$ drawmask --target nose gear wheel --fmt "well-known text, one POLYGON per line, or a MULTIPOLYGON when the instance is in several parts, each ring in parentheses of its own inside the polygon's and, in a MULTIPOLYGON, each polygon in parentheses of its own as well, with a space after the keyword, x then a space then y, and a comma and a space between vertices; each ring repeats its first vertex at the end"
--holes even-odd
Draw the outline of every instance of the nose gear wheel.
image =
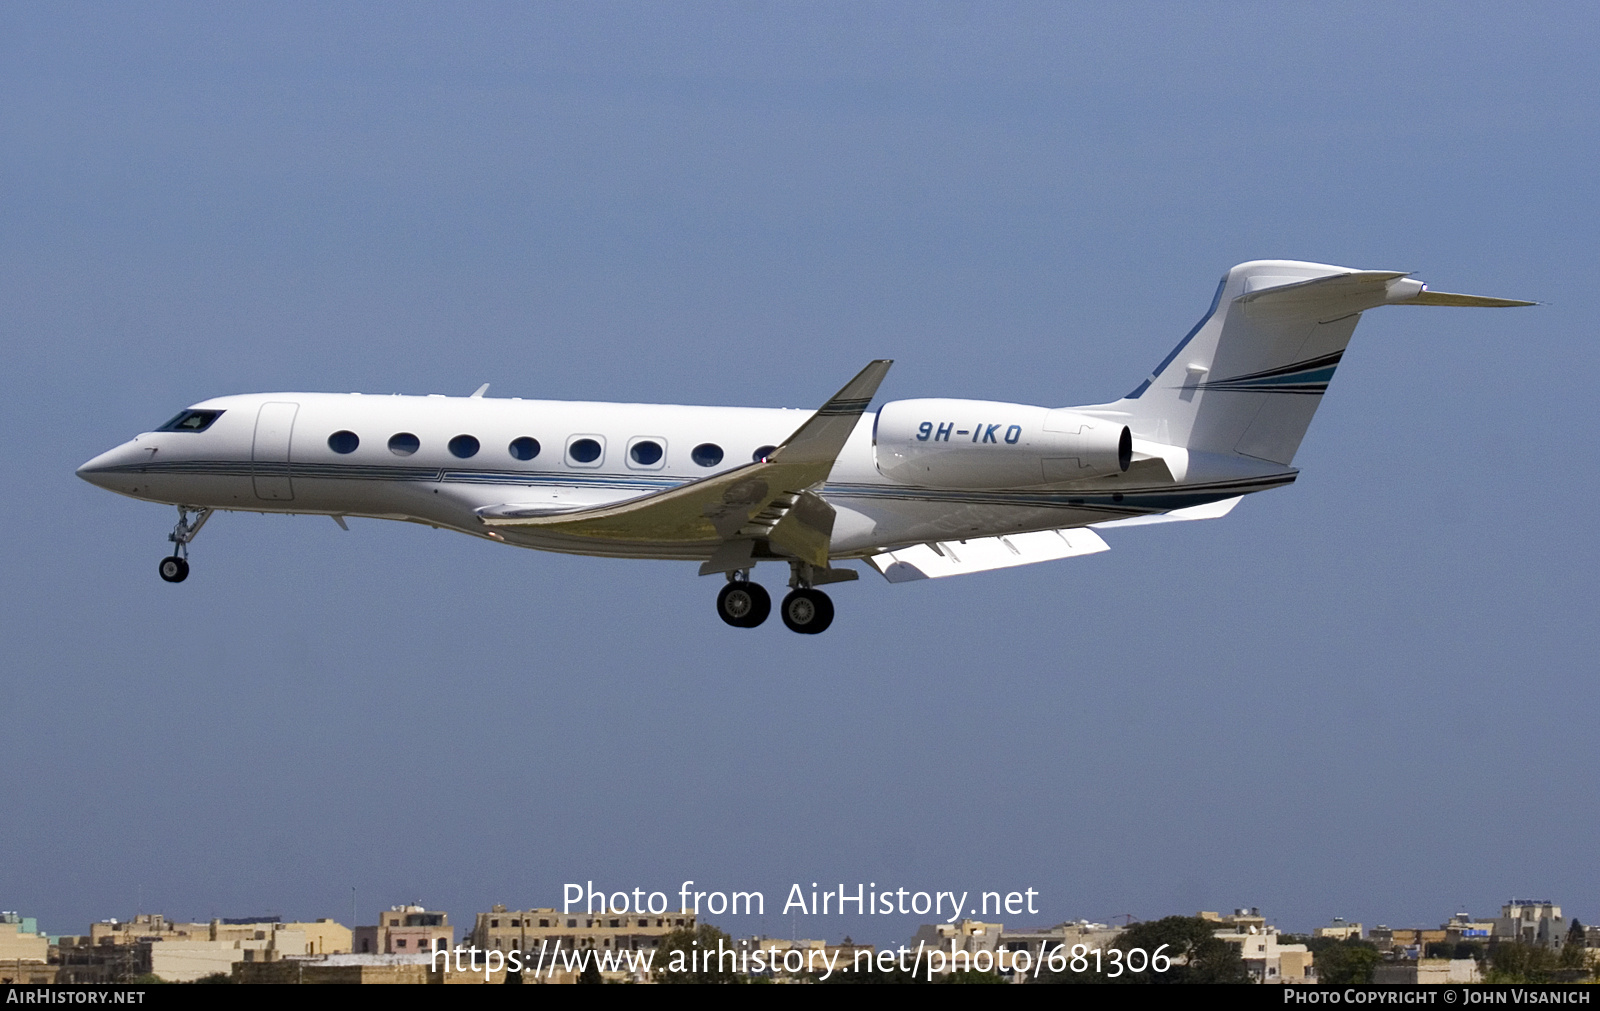
POLYGON ((186 580, 190 568, 187 558, 188 546, 209 518, 213 510, 208 507, 194 508, 179 506, 179 519, 168 539, 174 546, 174 554, 162 559, 159 566, 160 578, 170 583, 178 583, 186 580), (194 521, 190 521, 191 510, 195 513, 194 521))

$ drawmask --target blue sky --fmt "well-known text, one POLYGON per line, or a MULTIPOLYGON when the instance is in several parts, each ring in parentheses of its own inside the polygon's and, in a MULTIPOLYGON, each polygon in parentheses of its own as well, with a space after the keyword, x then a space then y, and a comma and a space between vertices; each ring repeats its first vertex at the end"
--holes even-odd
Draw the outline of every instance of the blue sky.
MULTIPOLYGON (((1412 926, 1530 894, 1597 918, 1596 569, 1593 354, 1597 18, 1587 5, 1352 5, 793 4, 356 6, 58 5, 0 11, 0 403, 6 578, 0 585, 0 804, 8 813, 0 901, 66 933, 110 915, 348 917, 415 900, 453 913, 554 903, 566 881, 674 891, 683 880, 781 895, 810 881, 1042 893, 1031 924, 1255 906, 1287 929, 1335 917, 1412 926), (813 407, 872 357, 897 359, 881 397, 956 396, 1060 405, 1106 401, 1131 389, 1199 317, 1228 265, 1270 256, 1414 271, 1435 288, 1543 301, 1527 311, 1385 309, 1367 314, 1300 452, 1298 484, 1249 499, 1223 521, 1117 532, 1104 555, 938 582, 890 587, 873 574, 834 593, 840 617, 824 637, 726 629, 692 566, 536 555, 406 525, 242 514, 216 517, 194 546, 195 576, 177 588, 155 576, 173 516, 78 482, 77 464, 207 396, 269 390, 468 393, 570 399, 813 407)), ((901 941, 918 918, 789 920, 772 915, 722 922, 731 931, 901 941)))

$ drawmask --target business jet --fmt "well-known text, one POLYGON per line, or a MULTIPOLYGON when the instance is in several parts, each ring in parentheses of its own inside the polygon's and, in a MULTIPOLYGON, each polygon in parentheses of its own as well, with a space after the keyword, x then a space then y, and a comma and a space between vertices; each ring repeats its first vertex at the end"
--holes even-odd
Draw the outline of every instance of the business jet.
POLYGON ((1222 517, 1247 495, 1293 483, 1293 459, 1363 311, 1385 305, 1507 307, 1536 303, 1432 291, 1408 274, 1294 261, 1252 261, 1227 271, 1205 316, 1125 398, 1106 404, 1061 408, 961 399, 900 399, 867 411, 892 362, 873 361, 816 411, 487 398, 487 384, 468 397, 298 393, 235 395, 205 401, 81 466, 79 477, 116 493, 178 507, 172 554, 159 562, 161 579, 178 584, 189 574, 188 547, 214 512, 239 510, 320 515, 407 520, 520 547, 586 555, 699 562, 699 574, 726 577, 715 602, 721 620, 740 629, 760 626, 772 610, 771 596, 750 574, 760 562, 787 564, 789 590, 778 610, 794 632, 816 634, 831 624, 835 608, 820 586, 859 578, 844 561, 861 560, 893 583, 952 576, 1106 551, 1100 531, 1126 526, 1222 517))

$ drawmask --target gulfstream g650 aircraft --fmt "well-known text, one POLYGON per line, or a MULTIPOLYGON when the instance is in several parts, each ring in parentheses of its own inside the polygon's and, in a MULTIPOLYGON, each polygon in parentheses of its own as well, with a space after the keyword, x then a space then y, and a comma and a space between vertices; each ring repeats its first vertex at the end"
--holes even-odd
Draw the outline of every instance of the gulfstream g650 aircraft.
POLYGON ((170 583, 186 579, 188 545, 215 510, 248 510, 408 520, 537 550, 698 562, 701 575, 726 575, 716 605, 722 620, 738 628, 759 626, 772 610, 769 594, 749 576, 759 562, 787 563, 791 590, 780 605, 782 621, 795 632, 818 633, 830 625, 834 607, 818 586, 858 578, 841 560, 862 559, 892 582, 949 576, 1107 550, 1097 528, 1223 516, 1246 494, 1292 483, 1291 462, 1363 311, 1383 305, 1506 307, 1534 303, 1436 292, 1405 274, 1291 261, 1253 261, 1227 272, 1206 315, 1129 395, 1113 403, 1057 409, 1002 402, 944 399, 900 400, 866 411, 891 362, 873 361, 817 411, 540 401, 467 397, 284 393, 231 396, 208 400, 80 467, 79 476, 110 491, 177 506, 180 516, 159 574, 170 583))

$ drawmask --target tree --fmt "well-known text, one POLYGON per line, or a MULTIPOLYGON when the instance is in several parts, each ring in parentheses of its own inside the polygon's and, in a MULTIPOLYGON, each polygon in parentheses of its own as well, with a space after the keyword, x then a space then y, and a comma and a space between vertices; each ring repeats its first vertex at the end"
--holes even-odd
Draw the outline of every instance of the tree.
POLYGON ((983 972, 969 969, 956 971, 947 974, 936 982, 948 984, 1003 984, 1007 982, 997 971, 983 972))
POLYGON ((741 983, 734 959, 717 957, 720 950, 724 952, 734 948, 730 937, 711 925, 702 923, 696 928, 678 928, 665 935, 657 947, 652 967, 652 976, 661 983, 741 983))
POLYGON ((1457 959, 1463 959, 1470 958, 1481 963, 1486 959, 1486 947, 1483 941, 1460 941, 1455 946, 1451 957, 1457 959))
POLYGON ((1167 973, 1139 974, 1153 982, 1214 983, 1245 983, 1251 980, 1242 958, 1242 948, 1216 937, 1218 923, 1198 917, 1167 917, 1157 921, 1133 924, 1113 944, 1125 952, 1137 947, 1151 953, 1164 944, 1168 946, 1164 954, 1176 961, 1181 956, 1183 965, 1174 965, 1167 973))
POLYGON ((1375 945, 1355 938, 1311 938, 1304 941, 1313 955, 1318 981, 1324 984, 1363 984, 1372 982, 1375 968, 1382 958, 1375 945))
MULTIPOLYGON (((1149 957, 1164 946, 1161 954, 1172 961, 1165 973, 1150 969, 1137 973, 1126 971, 1115 977, 1096 972, 1090 955, 1090 968, 1084 972, 1073 972, 1069 964, 1067 971, 1040 978, 1057 983, 1248 983, 1250 978, 1239 947, 1216 937, 1218 923, 1197 917, 1170 916, 1159 920, 1133 924, 1116 938, 1110 946, 1125 952, 1141 947, 1149 957)), ((1103 955, 1102 966, 1105 973, 1114 972, 1103 955)))
POLYGON ((1494 943, 1489 952, 1490 969, 1486 975, 1486 983, 1539 983, 1551 981, 1551 974, 1557 967, 1557 956, 1552 950, 1541 945, 1532 945, 1514 941, 1494 943))
POLYGON ((1586 930, 1577 918, 1572 918, 1559 959, 1562 968, 1586 968, 1589 962, 1586 943, 1586 930))
POLYGON ((909 968, 902 968, 898 960, 890 970, 882 971, 875 968, 856 971, 854 967, 841 964, 839 968, 826 979, 819 979, 818 982, 825 984, 850 984, 854 985, 871 984, 922 984, 928 982, 922 974, 913 973, 909 968))

